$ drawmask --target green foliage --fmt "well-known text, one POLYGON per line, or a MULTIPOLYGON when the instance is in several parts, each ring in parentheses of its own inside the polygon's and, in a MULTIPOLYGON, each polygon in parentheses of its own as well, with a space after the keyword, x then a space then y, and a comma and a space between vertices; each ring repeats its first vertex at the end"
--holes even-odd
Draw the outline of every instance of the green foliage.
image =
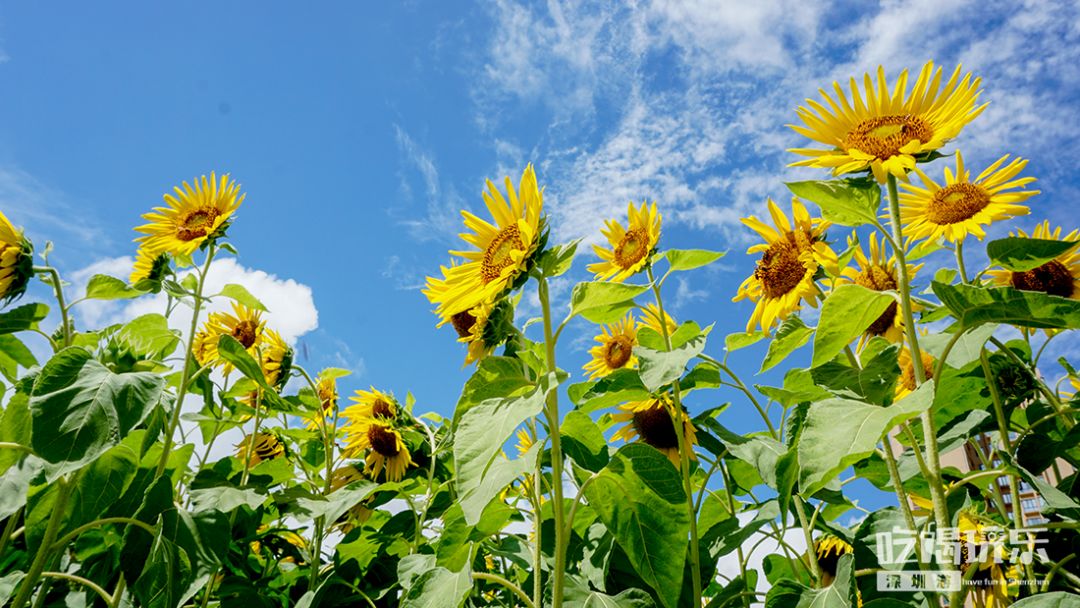
POLYGON ((846 284, 838 287, 833 291, 822 306, 820 322, 815 336, 812 366, 819 366, 831 360, 881 316, 889 306, 896 302, 889 293, 877 292, 855 284, 846 284))
POLYGON ((876 222, 881 196, 880 188, 872 179, 864 178, 838 180, 790 182, 786 184, 794 194, 819 206, 825 219, 834 223, 855 227, 876 222))
POLYGON ((1048 239, 1040 239, 1017 237, 1008 237, 987 242, 986 250, 991 263, 1015 272, 1025 272, 1039 267, 1076 247, 1078 243, 1074 241, 1067 241, 1048 239))

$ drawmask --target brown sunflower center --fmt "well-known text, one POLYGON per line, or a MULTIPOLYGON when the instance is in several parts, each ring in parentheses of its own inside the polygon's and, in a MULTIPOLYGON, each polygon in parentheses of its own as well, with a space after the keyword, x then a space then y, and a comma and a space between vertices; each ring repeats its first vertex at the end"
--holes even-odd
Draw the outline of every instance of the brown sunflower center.
POLYGON ((799 250, 791 238, 775 242, 764 252, 755 270, 755 276, 762 285, 765 297, 770 299, 780 297, 792 291, 806 276, 807 270, 799 258, 799 250))
POLYGON ((377 424, 373 424, 369 427, 367 435, 370 445, 375 452, 385 457, 391 458, 399 455, 398 442, 398 438, 395 432, 387 428, 377 424))
POLYGON ((525 250, 519 229, 515 224, 504 228, 493 238, 484 253, 481 269, 482 280, 486 284, 500 277, 502 270, 514 264, 512 252, 516 250, 525 250))
POLYGON ((913 141, 926 143, 932 138, 933 130, 929 123, 916 115, 904 115, 882 116, 865 120, 857 124, 846 136, 842 144, 845 149, 855 149, 880 159, 886 159, 898 155, 903 147, 913 141))
POLYGON ((658 449, 669 449, 678 447, 678 439, 675 428, 670 415, 664 406, 657 404, 650 408, 638 411, 633 414, 632 423, 634 428, 643 441, 658 449))
POLYGON ((250 320, 245 320, 238 323, 232 330, 231 335, 244 346, 245 349, 250 348, 255 344, 257 337, 258 324, 250 320))
POLYGON ((615 247, 613 256, 615 264, 621 268, 628 269, 642 260, 648 253, 648 245, 649 239, 647 231, 641 228, 636 228, 626 232, 617 246, 615 247))
POLYGON ((188 241, 207 236, 219 214, 217 209, 211 208, 206 209, 199 209, 189 212, 185 215, 177 228, 177 239, 184 241, 188 241))
POLYGON ((948 225, 968 220, 990 204, 991 200, 989 194, 980 185, 964 182, 960 182, 938 190, 929 201, 926 212, 927 219, 938 225, 948 225))
POLYGON ((462 311, 451 316, 451 323, 454 329, 460 338, 465 338, 471 336, 471 330, 474 326, 476 322, 476 318, 468 311, 462 311))
POLYGON ((618 369, 624 367, 629 361, 632 355, 633 342, 629 337, 622 335, 617 335, 608 343, 604 353, 604 359, 609 368, 614 369, 618 369))
MULTIPOLYGON (((857 276, 855 280, 856 284, 875 291, 882 291, 895 290, 897 286, 894 276, 887 268, 877 265, 872 265, 857 276)), ((866 333, 873 336, 883 335, 893 326, 898 310, 897 304, 893 302, 887 308, 867 329, 866 333)))
POLYGON ((386 400, 379 397, 372 405, 372 415, 377 418, 392 418, 394 415, 394 410, 393 405, 386 400))
MULTIPOLYGON (((910 360, 902 366, 900 380, 902 386, 910 391, 914 391, 917 386, 913 363, 910 360)), ((922 361, 925 379, 929 380, 933 378, 933 369, 935 361, 929 354, 921 353, 921 357, 922 361)))
POLYGON ((1018 289, 1032 291, 1038 291, 1052 295, 1069 298, 1075 294, 1075 280, 1067 267, 1056 259, 1029 271, 1011 273, 1011 284, 1018 289))

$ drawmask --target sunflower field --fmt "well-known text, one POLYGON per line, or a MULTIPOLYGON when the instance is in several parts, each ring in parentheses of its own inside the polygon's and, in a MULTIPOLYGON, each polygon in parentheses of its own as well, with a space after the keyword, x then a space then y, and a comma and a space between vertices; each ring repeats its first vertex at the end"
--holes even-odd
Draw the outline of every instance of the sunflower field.
POLYGON ((609 219, 593 250, 560 239, 545 215, 543 180, 532 166, 483 190, 483 216, 465 212, 461 247, 432 262, 425 288, 441 341, 456 338, 470 373, 447 418, 415 411, 413 400, 379 386, 339 396, 340 369, 304 370, 248 288, 232 283, 212 294, 205 281, 212 261, 239 254, 228 233, 246 199, 234 177, 212 173, 174 187, 136 226, 138 251, 130 277, 95 276, 77 293, 48 261, 51 246, 37 247, 0 214, 0 371, 4 375, 0 434, 0 606, 381 607, 844 607, 1080 607, 1080 396, 1080 376, 1069 361, 1044 359, 1049 342, 1073 340, 1080 323, 1080 231, 1043 222, 1035 231, 986 241, 985 226, 1031 213, 1026 203, 1039 195, 1024 159, 1006 154, 989 166, 970 167, 949 143, 984 110, 979 78, 926 63, 911 80, 906 70, 889 83, 883 70, 821 91, 796 110, 792 127, 808 145, 791 151, 794 165, 824 169, 820 180, 788 183, 793 199, 766 203, 769 216, 742 219, 758 241, 745 252, 757 261, 753 274, 729 290, 729 313, 747 318, 745 332, 713 336, 711 320, 674 319, 664 304, 671 279, 716 263, 726 252, 675 248, 662 238, 664 201, 629 202, 624 216, 609 219), (165 293, 165 309, 97 329, 73 324, 72 310, 88 301, 130 299, 165 293), (596 326, 585 369, 560 369, 564 327, 582 319, 596 326), (760 370, 782 369, 782 386, 764 386, 740 377, 728 361, 756 342, 768 346, 760 370), (857 479, 893 495, 893 505, 869 512, 845 491, 857 479), (554 301, 551 282, 576 266, 592 277, 574 286, 567 301, 554 301), (245 438, 225 458, 210 459, 223 432, 237 429, 245 438), (27 286, 41 280, 55 298, 29 302, 27 286), (985 249, 986 268, 965 264, 965 249, 985 249), (522 298, 538 301, 540 317, 520 318, 522 298), (53 354, 41 361, 25 343, 46 340, 53 354), (734 418, 758 420, 754 433, 731 431, 734 418), (169 329, 177 316, 191 322, 186 333, 169 329), (1036 514, 1019 505, 1027 494, 1040 505, 1036 514), (975 464, 957 466, 957 452, 975 464))

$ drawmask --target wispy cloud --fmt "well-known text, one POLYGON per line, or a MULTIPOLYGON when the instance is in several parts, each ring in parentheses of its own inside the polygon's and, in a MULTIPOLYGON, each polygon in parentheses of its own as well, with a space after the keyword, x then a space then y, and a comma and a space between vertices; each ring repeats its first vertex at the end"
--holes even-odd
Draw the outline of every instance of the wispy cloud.
POLYGON ((401 158, 401 169, 399 173, 400 188, 403 200, 409 209, 391 209, 392 216, 403 218, 399 221, 407 227, 411 236, 419 241, 440 240, 451 240, 460 229, 460 210, 465 208, 464 202, 452 187, 444 188, 440 179, 439 171, 431 154, 414 140, 401 126, 395 124, 395 136, 401 158), (416 202, 424 206, 422 214, 417 214, 412 208, 416 202), (417 184, 421 190, 420 195, 415 192, 417 184))
MULTIPOLYGON (((0 166, 0 208, 16 226, 22 226, 40 251, 47 240, 58 241, 63 240, 84 252, 98 253, 109 245, 110 239, 102 224, 85 208, 78 208, 63 192, 44 183, 20 167, 10 166, 0 166), (71 220, 77 217, 78 221, 71 220)), ((63 256, 67 252, 58 252, 57 256, 63 256)))

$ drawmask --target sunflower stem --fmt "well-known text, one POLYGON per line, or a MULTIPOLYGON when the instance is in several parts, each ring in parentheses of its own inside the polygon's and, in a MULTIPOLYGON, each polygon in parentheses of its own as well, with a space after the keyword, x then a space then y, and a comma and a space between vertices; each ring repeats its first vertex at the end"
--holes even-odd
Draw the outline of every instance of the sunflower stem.
MULTIPOLYGON (((697 520, 690 477, 691 471, 689 454, 693 447, 686 444, 683 427, 683 412, 679 379, 676 378, 672 383, 674 402, 674 411, 670 412, 673 427, 677 440, 680 459, 680 468, 690 525, 690 547, 691 573, 694 596, 694 606, 701 606, 702 586, 700 569, 701 559, 698 539, 697 520)), ((673 348, 669 329, 667 323, 667 316, 664 310, 660 288, 655 279, 651 262, 646 264, 646 270, 658 309, 659 322, 666 350, 670 352, 673 348)))
POLYGON ((963 239, 956 242, 954 251, 960 278, 962 283, 969 283, 969 280, 963 255, 963 239))
POLYGON ((72 339, 72 328, 69 316, 69 307, 66 303, 62 285, 61 277, 56 269, 51 266, 44 266, 42 267, 33 267, 33 272, 49 274, 51 277, 51 282, 61 315, 63 343, 61 348, 55 349, 58 351, 71 345, 72 339))
MULTIPOLYGON (((1005 415, 1000 393, 990 364, 986 349, 984 347, 980 352, 980 361, 987 383, 992 400, 1001 443, 1007 453, 1013 456, 1013 447, 1009 434, 1008 421, 1005 415)), ((1008 479, 1013 501, 1011 509, 1014 526, 1018 530, 1023 528, 1023 518, 1019 503, 1018 479, 1015 473, 1009 473, 1008 479)))
MULTIPOLYGON (((559 415, 558 392, 556 388, 547 394, 545 414, 548 420, 549 436, 551 444, 553 510, 555 522, 555 548, 552 590, 552 608, 561 608, 563 599, 566 555, 568 544, 568 535, 564 526, 563 475, 563 459, 559 429, 559 415)), ((541 276, 538 280, 538 294, 542 308, 547 368, 548 373, 553 375, 557 372, 549 289, 546 277, 541 276)), ((536 576, 540 575, 541 564, 536 563, 536 576)))
POLYGON ((815 581, 820 583, 821 579, 821 571, 814 546, 813 535, 805 511, 802 496, 794 496, 792 501, 804 535, 807 546, 807 561, 809 562, 812 575, 815 581))
POLYGON ((43 572, 47 561, 52 554, 52 547, 66 514, 67 503, 74 486, 66 477, 61 477, 58 483, 58 494, 52 507, 51 514, 47 524, 45 532, 32 563, 20 586, 19 591, 12 603, 10 608, 23 608, 28 601, 35 587, 43 572))
POLYGON ((216 244, 212 241, 208 248, 205 262, 199 275, 194 296, 192 318, 187 339, 185 356, 175 402, 171 418, 165 433, 162 454, 157 467, 155 478, 159 477, 164 473, 171 451, 174 435, 179 424, 183 403, 191 376, 191 363, 193 356, 194 342, 203 300, 203 292, 208 272, 216 251, 216 244))

